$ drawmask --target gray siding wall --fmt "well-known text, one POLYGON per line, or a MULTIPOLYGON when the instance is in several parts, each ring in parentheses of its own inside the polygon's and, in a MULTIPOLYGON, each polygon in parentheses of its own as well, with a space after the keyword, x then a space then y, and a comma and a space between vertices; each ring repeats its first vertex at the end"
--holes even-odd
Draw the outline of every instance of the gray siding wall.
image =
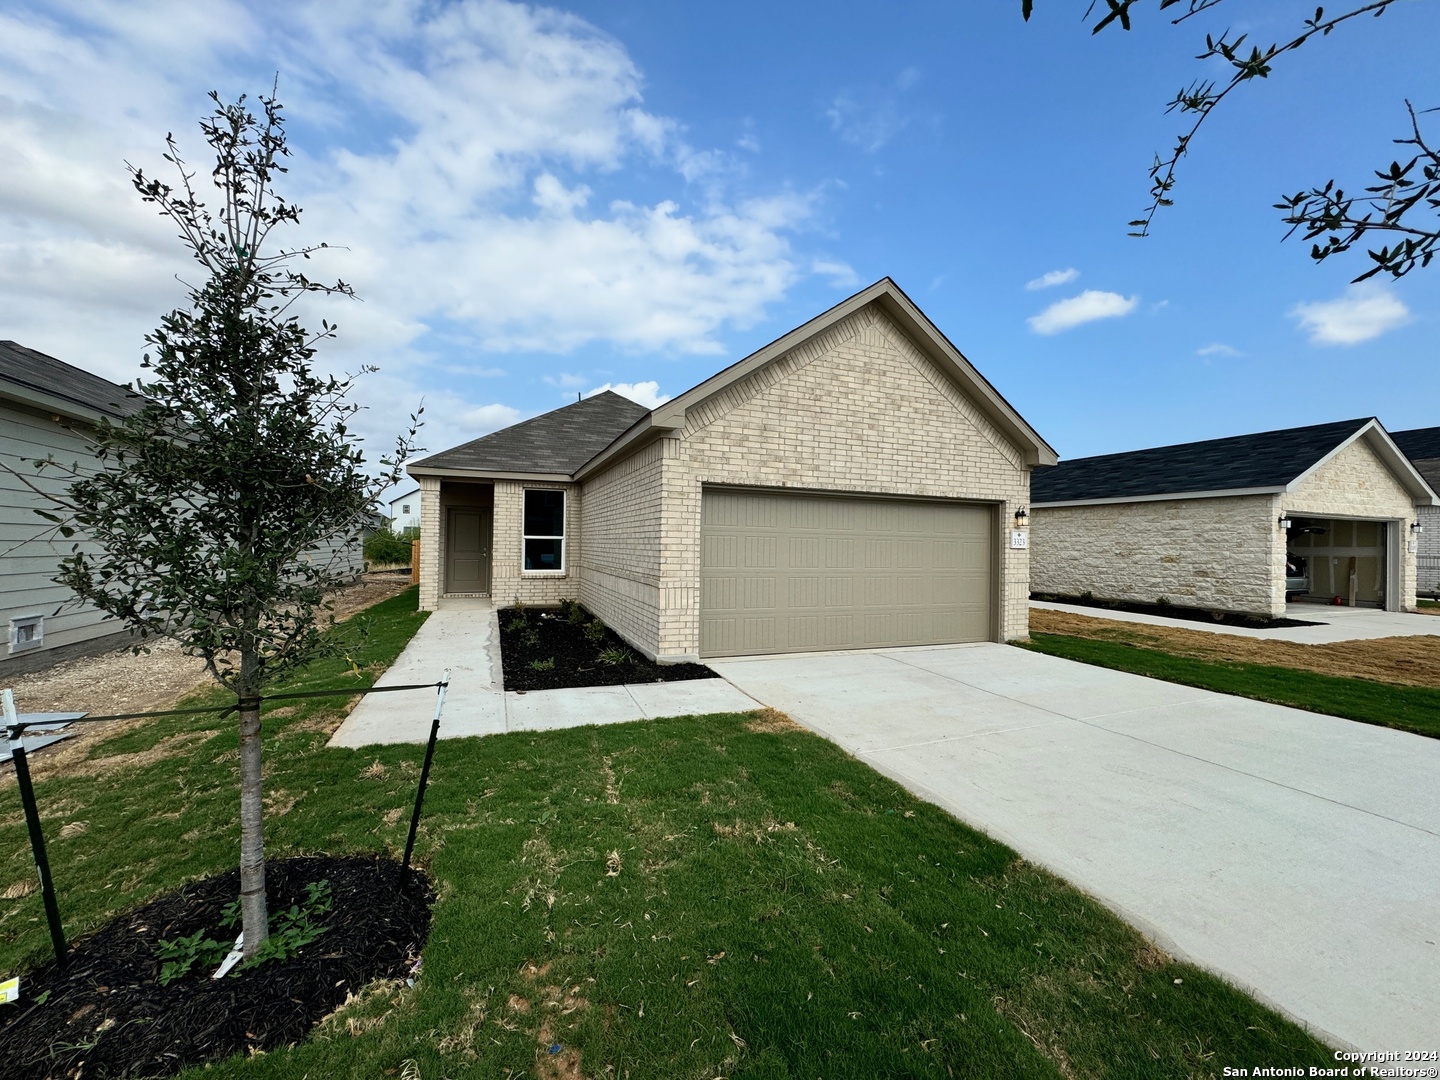
MULTIPOLYGON (((58 563, 80 539, 58 537, 34 511, 45 506, 45 501, 8 470, 13 469, 45 491, 61 492, 66 485, 57 472, 38 473, 27 460, 54 454, 59 461, 84 463, 91 458, 88 445, 76 425, 0 401, 0 462, 9 468, 0 468, 0 634, 0 673, 12 655, 9 646, 11 620, 43 615, 42 651, 73 645, 122 632, 122 626, 91 606, 77 604, 73 592, 51 581, 58 563)), ((33 646, 12 654, 17 662, 37 651, 33 646)))

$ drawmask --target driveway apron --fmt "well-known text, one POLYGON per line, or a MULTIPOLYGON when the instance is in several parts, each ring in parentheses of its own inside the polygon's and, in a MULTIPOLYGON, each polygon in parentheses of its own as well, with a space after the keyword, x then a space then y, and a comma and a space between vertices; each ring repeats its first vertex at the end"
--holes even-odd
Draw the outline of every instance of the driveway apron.
POLYGON ((1440 740, 1116 672, 995 643, 977 645, 710 661, 710 666, 751 697, 780 709, 922 796, 1097 897, 1178 957, 1215 971, 1335 1043, 1368 1050, 1440 1050, 1440 740))

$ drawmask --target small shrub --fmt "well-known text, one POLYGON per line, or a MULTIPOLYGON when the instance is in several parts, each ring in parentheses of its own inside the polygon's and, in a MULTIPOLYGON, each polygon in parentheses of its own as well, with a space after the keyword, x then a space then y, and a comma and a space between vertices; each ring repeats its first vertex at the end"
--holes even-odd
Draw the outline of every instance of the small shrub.
MULTIPOLYGON (((244 969, 252 968, 269 960, 283 960, 297 955, 299 950, 326 932, 328 928, 317 925, 314 920, 332 910, 333 900, 328 880, 307 884, 305 906, 293 905, 289 910, 270 915, 270 935, 255 955, 232 970, 232 977, 244 969)), ((163 961, 158 981, 164 986, 185 976, 198 964, 203 967, 217 966, 230 953, 231 945, 205 937, 203 928, 191 935, 170 941, 162 940, 158 943, 158 956, 163 961)), ((238 899, 223 907, 220 925, 233 930, 241 921, 240 904, 238 899)))
POLYGON ((528 647, 533 647, 539 644, 540 638, 538 630, 534 628, 530 627, 526 623, 526 628, 520 633, 519 638, 522 644, 528 647))
POLYGON ((1093 601, 1094 597, 1093 591, 1085 590, 1079 594, 1079 599, 1086 602, 1093 601))
POLYGON ((596 617, 586 624, 583 632, 586 638, 591 642, 597 645, 605 639, 606 628, 603 622, 596 617))
POLYGON ((364 538, 363 547, 363 554, 366 561, 373 564, 396 564, 407 565, 411 562, 413 536, 397 535, 387 530, 379 530, 364 538))
POLYGON ((1167 607, 1171 605, 1171 600, 1166 596, 1163 595, 1156 598, 1156 605, 1162 607, 1167 607))
POLYGON ((570 600, 565 611, 567 621, 572 625, 581 625, 586 621, 587 615, 585 611, 577 601, 570 600))
POLYGON ((599 663, 614 666, 624 665, 633 662, 634 657, 632 652, 628 648, 613 646, 600 651, 597 658, 599 663))
POLYGON ((555 659, 552 657, 541 660, 531 660, 527 666, 532 670, 538 672, 552 671, 555 665, 555 659))
POLYGON ((504 630, 508 633, 513 633, 524 630, 528 625, 528 620, 525 614, 520 611, 515 611, 507 620, 504 625, 504 630))

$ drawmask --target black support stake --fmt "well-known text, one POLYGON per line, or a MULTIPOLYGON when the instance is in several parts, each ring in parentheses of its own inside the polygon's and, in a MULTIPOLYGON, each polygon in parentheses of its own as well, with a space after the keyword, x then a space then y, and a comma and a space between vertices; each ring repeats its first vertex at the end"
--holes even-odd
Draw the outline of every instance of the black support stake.
POLYGON ((409 869, 436 743, 445 696, 449 680, 449 671, 447 670, 437 688, 437 699, 411 820, 402 865, 404 871, 409 869))
POLYGON ((21 740, 23 724, 9 728, 9 743, 16 774, 34 858, 39 878, 47 921, 58 966, 63 970, 68 964, 68 949, 64 935, 49 866, 43 834, 25 749, 21 740))

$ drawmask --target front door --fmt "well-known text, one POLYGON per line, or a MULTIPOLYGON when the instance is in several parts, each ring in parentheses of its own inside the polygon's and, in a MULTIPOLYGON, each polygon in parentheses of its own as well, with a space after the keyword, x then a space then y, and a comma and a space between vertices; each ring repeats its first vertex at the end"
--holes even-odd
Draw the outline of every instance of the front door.
POLYGON ((448 510, 445 593, 489 593, 491 581, 491 556, 492 512, 488 509, 453 507, 448 510))

